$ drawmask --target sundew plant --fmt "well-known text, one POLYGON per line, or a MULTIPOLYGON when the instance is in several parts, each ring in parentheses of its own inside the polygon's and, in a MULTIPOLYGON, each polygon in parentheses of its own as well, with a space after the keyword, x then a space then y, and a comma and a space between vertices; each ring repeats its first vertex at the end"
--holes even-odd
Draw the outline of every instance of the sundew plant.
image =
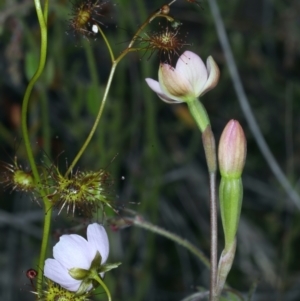
MULTIPOLYGON (((3 145, 0 180, 4 192, 1 201, 3 208, 17 212, 11 219, 3 213, 3 221, 23 234, 2 235, 3 246, 20 245, 19 253, 4 253, 3 262, 13 258, 3 269, 3 300, 71 301, 111 300, 299 300, 286 298, 287 286, 296 286, 297 280, 286 280, 290 274, 299 281, 297 266, 289 267, 295 259, 293 247, 300 228, 297 219, 300 200, 292 175, 283 172, 263 136, 249 104, 230 44, 239 44, 240 37, 228 38, 216 0, 206 2, 197 0, 147 1, 81 0, 65 1, 31 0, 14 4, 15 11, 7 7, 2 16, 7 20, 11 33, 4 37, 8 44, 5 51, 8 75, 3 81, 16 89, 3 90, 3 110, 7 116, 0 128, 3 145), (278 194, 285 198, 283 214, 288 216, 284 241, 286 248, 277 254, 269 241, 278 242, 278 214, 270 215, 268 224, 258 215, 264 206, 252 196, 248 199, 246 209, 257 207, 250 217, 243 216, 243 200, 246 195, 243 180, 246 174, 261 173, 256 152, 251 156, 251 151, 256 142, 271 171, 278 194), (238 103, 228 106, 227 101, 236 92, 243 113, 237 114, 238 103), (261 297, 259 287, 262 283, 268 289, 268 298, 261 297), (13 14, 25 14, 29 16, 19 19, 13 14), (263 234, 260 229, 265 227, 273 229, 263 234), (250 137, 251 150, 247 145, 246 135, 250 137), (281 264, 277 264, 278 254, 282 254, 281 264), (231 77, 233 85, 227 83, 231 77)), ((246 176, 246 188, 271 194, 270 189, 263 188, 246 176)), ((291 101, 287 106, 286 127, 293 131, 291 101)), ((293 135, 286 133, 286 144, 292 146, 293 135)), ((292 84, 287 93, 300 93, 292 84)), ((294 152, 287 146, 290 156, 294 152)), ((238 6, 232 1, 232 9, 238 6)), ((299 291, 293 294, 300 298, 299 291)))

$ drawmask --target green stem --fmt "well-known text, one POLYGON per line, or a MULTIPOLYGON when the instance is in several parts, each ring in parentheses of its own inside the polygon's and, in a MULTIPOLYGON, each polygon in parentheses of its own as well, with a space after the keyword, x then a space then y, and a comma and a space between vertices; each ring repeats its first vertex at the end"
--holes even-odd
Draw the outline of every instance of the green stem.
POLYGON ((187 101, 187 104, 190 112, 194 118, 202 134, 210 123, 209 118, 205 109, 201 102, 196 98, 190 101, 187 101))
POLYGON ((76 156, 69 167, 66 173, 65 172, 65 177, 67 177, 73 169, 76 164, 84 152, 92 138, 96 130, 102 115, 106 102, 113 78, 118 62, 117 60, 113 62, 107 83, 99 110, 92 128, 86 140, 76 156))
MULTIPOLYGON (((167 18, 169 21, 173 21, 174 19, 167 15, 161 14, 162 10, 163 9, 159 9, 159 10, 153 13, 139 28, 133 37, 127 48, 115 59, 113 58, 115 57, 111 48, 110 44, 101 28, 98 25, 98 29, 104 40, 107 46, 112 61, 112 65, 107 83, 99 110, 93 126, 86 140, 82 146, 78 153, 70 165, 68 169, 65 174, 65 178, 69 175, 79 160, 86 149, 92 138, 96 130, 102 116, 106 102, 107 98, 111 85, 115 71, 118 64, 123 58, 126 55, 130 52, 140 50, 139 48, 132 48, 134 43, 139 36, 140 33, 154 18, 159 17, 167 18)), ((169 2, 169 6, 176 1, 176 0, 169 2)))
POLYGON ((204 107, 201 102, 197 99, 193 99, 187 102, 188 107, 198 126, 202 134, 203 145, 205 153, 209 176, 210 209, 210 226, 211 224, 210 233, 210 301, 218 301, 217 286, 217 265, 218 261, 217 238, 217 219, 218 215, 217 208, 216 185, 216 175, 217 169, 216 150, 215 141, 213 133, 211 129, 210 122, 208 115, 204 107))
POLYGON ((111 298, 110 292, 105 284, 101 278, 96 272, 93 276, 94 281, 95 280, 102 286, 106 293, 109 301, 113 300, 111 298))
MULTIPOLYGON (((39 23, 41 31, 40 55, 38 68, 28 85, 25 92, 22 105, 22 130, 24 142, 28 158, 34 178, 36 184, 40 194, 43 196, 44 208, 46 214, 45 216, 43 234, 40 254, 39 261, 39 269, 43 270, 49 234, 50 229, 51 217, 51 204, 47 198, 45 193, 41 186, 39 185, 41 182, 40 178, 34 158, 33 153, 30 142, 28 129, 27 124, 27 118, 29 101, 31 93, 33 89, 34 85, 43 72, 46 60, 47 50, 47 27, 48 5, 48 0, 45 1, 44 13, 39 0, 34 0, 39 23)), ((43 273, 38 273, 37 284, 37 293, 38 299, 42 292, 42 287, 43 273)))
POLYGON ((111 61, 114 62, 115 60, 115 59, 112 49, 108 40, 106 36, 102 30, 100 26, 97 25, 99 31, 102 36, 103 39, 107 47, 111 57, 111 61))
POLYGON ((218 264, 218 248, 217 250, 218 242, 218 238, 217 219, 218 215, 217 208, 216 185, 216 172, 210 172, 209 176, 210 182, 209 180, 210 190, 210 222, 211 226, 210 233, 210 260, 211 264, 210 277, 210 300, 213 301, 218 300, 217 286, 218 264))
POLYGON ((28 158, 34 177, 36 183, 40 183, 40 180, 36 164, 34 158, 30 142, 27 124, 27 120, 28 106, 31 93, 34 85, 42 73, 45 65, 47 48, 47 28, 43 14, 43 12, 39 0, 35 0, 35 4, 38 18, 41 30, 41 47, 39 65, 37 70, 27 86, 24 96, 22 104, 22 129, 24 142, 26 149, 28 158))
POLYGON ((210 257, 211 263, 210 286, 210 301, 218 300, 218 295, 216 294, 217 280, 217 265, 218 259, 217 246, 218 242, 217 233, 217 220, 218 214, 217 207, 216 184, 217 161, 216 158, 216 148, 214 136, 210 125, 208 125, 202 134, 203 147, 204 147, 206 159, 209 175, 209 184, 210 206, 210 222, 211 226, 210 233, 210 257))
MULTIPOLYGON (((162 8, 159 9, 148 17, 144 23, 140 26, 130 42, 127 48, 132 48, 133 45, 139 36, 140 34, 148 24, 152 22, 155 18, 160 17, 166 18, 168 21, 173 22, 174 20, 173 18, 167 15, 163 14, 162 13, 162 8)), ((173 1, 172 1, 168 4, 169 6, 177 0, 173 1)))
MULTIPOLYGON (((228 275, 231 269, 234 260, 236 249, 236 237, 232 242, 232 243, 228 248, 227 250, 223 250, 219 261, 218 274, 217 285, 214 293, 216 298, 221 294, 225 284, 228 275)), ((215 300, 219 300, 217 299, 212 299, 215 300)))
MULTIPOLYGON (((45 216, 43 228, 43 233, 40 254, 38 268, 39 266, 40 271, 44 271, 44 266, 46 254, 48 243, 50 228, 51 224, 52 210, 52 205, 50 201, 45 197, 43 197, 44 205, 45 216)), ((42 294, 42 292, 43 286, 42 288, 43 280, 43 273, 39 271, 37 278, 37 294, 38 298, 37 299, 40 300, 39 298, 42 294)))
POLYGON ((210 266, 209 260, 206 257, 201 250, 185 239, 177 235, 159 227, 143 220, 143 219, 139 217, 133 218, 127 218, 126 216, 125 220, 130 224, 133 223, 134 225, 152 232, 165 237, 169 239, 186 248, 187 249, 199 259, 205 266, 209 268, 210 266))

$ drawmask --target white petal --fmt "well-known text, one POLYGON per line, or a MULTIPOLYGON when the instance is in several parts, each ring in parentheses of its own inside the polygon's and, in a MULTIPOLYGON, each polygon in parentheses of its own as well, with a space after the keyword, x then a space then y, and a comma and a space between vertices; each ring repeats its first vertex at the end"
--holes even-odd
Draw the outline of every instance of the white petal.
POLYGON ((201 95, 203 95, 210 90, 214 88, 217 84, 219 80, 220 72, 218 66, 214 60, 211 56, 209 56, 206 63, 207 64, 208 76, 207 82, 205 84, 202 91, 201 90, 201 95))
POLYGON ((69 269, 74 267, 86 269, 89 269, 92 261, 96 253, 95 248, 91 247, 86 240, 82 237, 73 233, 72 235, 64 235, 60 237, 60 241, 54 246, 53 251, 53 257, 62 264, 65 268, 69 269))
POLYGON ((70 291, 77 291, 81 283, 81 281, 73 279, 69 274, 67 269, 62 266, 57 260, 53 259, 47 259, 45 262, 44 272, 44 276, 56 283, 57 283, 66 289, 70 291))
POLYGON ((87 239, 89 244, 93 246, 96 250, 98 250, 102 258, 101 264, 105 263, 108 257, 109 253, 109 243, 107 234, 105 228, 101 225, 95 223, 90 225, 89 225, 87 229, 87 239))
POLYGON ((166 103, 171 104, 177 104, 182 103, 185 101, 181 101, 169 98, 167 96, 163 95, 163 96, 158 94, 157 95, 160 99, 166 103))
POLYGON ((159 82, 156 81, 150 78, 147 78, 145 79, 149 87, 156 93, 157 93, 158 97, 164 101, 165 102, 171 104, 177 103, 181 103, 183 101, 180 101, 170 98, 163 93, 161 88, 159 82))
POLYGON ((194 96, 193 88, 188 80, 178 71, 167 64, 161 64, 159 70, 159 81, 161 89, 166 96, 171 99, 179 101, 183 101, 190 97, 190 96, 194 96))
POLYGON ((203 88, 207 80, 208 75, 206 67, 204 63, 200 57, 194 53, 190 51, 185 51, 179 58, 176 65, 176 70, 184 77, 189 81, 193 89, 195 97, 196 96, 197 97, 200 95, 203 88))
POLYGON ((150 78, 146 78, 145 80, 148 85, 155 93, 159 94, 163 94, 163 93, 159 84, 158 81, 156 81, 150 78))

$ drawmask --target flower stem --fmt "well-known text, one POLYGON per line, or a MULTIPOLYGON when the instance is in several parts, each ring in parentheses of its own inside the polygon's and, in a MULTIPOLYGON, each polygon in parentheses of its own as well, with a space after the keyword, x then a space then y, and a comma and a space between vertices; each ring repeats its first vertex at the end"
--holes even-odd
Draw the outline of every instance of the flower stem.
POLYGON ((217 265, 218 261, 217 246, 218 241, 217 240, 217 219, 218 215, 217 208, 216 185, 216 175, 217 169, 216 150, 215 141, 213 133, 211 129, 210 122, 208 115, 204 107, 198 99, 194 99, 187 102, 187 104, 191 114, 194 118, 202 134, 202 139, 208 168, 209 176, 209 184, 210 206, 210 274, 210 301, 218 301, 217 290, 217 265))
MULTIPOLYGON (((38 68, 29 83, 26 89, 23 100, 22 105, 22 130, 24 142, 28 158, 33 175, 36 183, 40 183, 40 179, 36 164, 34 158, 33 153, 30 142, 28 129, 27 124, 27 117, 29 101, 31 93, 36 82, 41 75, 43 71, 45 65, 47 49, 47 26, 39 0, 35 0, 35 5, 38 18, 41 30, 41 46, 39 63, 38 68)), ((45 2, 48 3, 48 1, 45 2)))
POLYGON ((190 101, 187 101, 187 103, 189 110, 191 114, 195 120, 202 134, 210 123, 209 118, 205 109, 201 102, 200 102, 197 98, 190 101))
POLYGON ((67 177, 74 167, 84 152, 92 138, 96 130, 102 115, 106 102, 113 78, 118 62, 114 61, 112 65, 107 84, 104 93, 100 107, 94 123, 92 128, 86 140, 82 146, 78 153, 70 165, 66 173, 65 172, 65 177, 67 177))
MULTIPOLYGON (((51 211, 52 206, 45 194, 43 188, 39 185, 41 182, 40 178, 34 158, 33 153, 30 142, 27 121, 28 108, 30 96, 33 89, 34 85, 43 72, 46 60, 47 50, 47 27, 48 5, 48 0, 45 1, 44 12, 42 8, 39 0, 34 0, 35 6, 40 27, 41 31, 41 38, 40 53, 39 64, 37 70, 30 81, 26 89, 23 100, 22 105, 22 130, 24 142, 28 158, 30 165, 34 178, 36 184, 44 203, 45 217, 44 224, 43 235, 40 254, 39 261, 39 269, 43 270, 50 229, 52 210, 51 211)), ((43 273, 38 273, 37 284, 37 295, 40 296, 42 292, 42 285, 43 273)))
MULTIPOLYGON (((111 85, 117 65, 129 52, 140 50, 139 48, 132 48, 133 45, 140 33, 154 18, 159 17, 163 17, 169 20, 173 20, 171 16, 161 14, 161 9, 151 15, 139 28, 132 39, 129 45, 116 59, 111 48, 110 44, 103 31, 98 26, 98 29, 104 40, 107 46, 112 61, 112 65, 102 100, 98 113, 92 128, 86 140, 82 146, 78 153, 70 165, 65 174, 65 178, 69 175, 76 164, 79 160, 86 149, 92 138, 96 130, 102 116, 106 102, 107 98, 111 85)), ((170 5, 175 1, 173 1, 168 5, 170 5)))
POLYGON ((115 61, 114 53, 113 52, 109 42, 106 36, 100 26, 97 25, 99 31, 102 36, 103 39, 108 49, 111 59, 112 63, 115 61))
POLYGON ((210 181, 209 186, 210 184, 210 222, 211 226, 210 235, 211 235, 210 242, 210 249, 211 247, 210 254, 211 270, 210 279, 210 301, 218 300, 218 295, 216 294, 217 284, 217 274, 218 252, 217 247, 218 243, 217 236, 218 232, 217 231, 217 209, 216 186, 216 172, 211 172, 209 175, 210 181))
MULTIPOLYGON (((47 248, 48 242, 51 223, 52 211, 52 205, 50 201, 45 197, 43 198, 44 202, 44 208, 45 216, 43 230, 42 242, 41 247, 39 261, 38 268, 42 271, 44 270, 44 266, 47 248)), ((42 293, 43 277, 43 273, 39 271, 37 279, 37 291, 39 297, 42 293)))
MULTIPOLYGON (((166 18, 167 20, 171 22, 175 20, 174 19, 168 15, 162 14, 162 8, 160 8, 148 17, 144 23, 140 26, 130 42, 127 48, 127 49, 132 48, 132 47, 139 35, 149 23, 151 23, 155 18, 160 17, 166 18)), ((172 1, 168 4, 169 6, 173 4, 176 0, 172 1)))
POLYGON ((211 226, 210 233, 210 260, 211 264, 210 285, 210 301, 218 300, 217 291, 217 265, 218 259, 217 246, 218 242, 217 237, 217 218, 218 214, 217 209, 216 184, 217 161, 216 160, 216 149, 214 136, 210 125, 208 125, 202 134, 202 137, 209 174, 209 184, 210 206, 210 222, 211 226))
POLYGON ((111 298, 110 292, 105 284, 101 278, 96 272, 93 276, 94 281, 95 280, 102 286, 106 293, 108 298, 108 301, 109 301, 113 300, 111 298))
POLYGON ((147 230, 162 236, 169 239, 186 248, 187 249, 199 259, 205 266, 209 268, 210 266, 209 260, 208 260, 204 254, 204 253, 191 243, 185 239, 177 235, 159 227, 143 220, 140 216, 136 216, 135 218, 130 218, 126 217, 125 219, 128 223, 147 230))

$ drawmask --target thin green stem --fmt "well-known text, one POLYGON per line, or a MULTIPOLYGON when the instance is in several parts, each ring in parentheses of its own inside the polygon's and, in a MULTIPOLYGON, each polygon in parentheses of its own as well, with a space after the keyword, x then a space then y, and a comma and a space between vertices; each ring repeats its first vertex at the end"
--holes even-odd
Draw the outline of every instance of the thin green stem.
POLYGON ((217 218, 218 214, 217 209, 216 184, 216 172, 210 172, 209 176, 210 194, 210 222, 211 226, 210 235, 211 235, 210 242, 210 260, 211 264, 210 277, 210 301, 214 301, 218 300, 217 285, 218 263, 218 248, 217 250, 218 243, 218 239, 217 218))
MULTIPOLYGON (((43 228, 43 232, 41 248, 40 253, 38 268, 42 271, 44 270, 44 266, 47 249, 51 223, 52 211, 52 207, 53 207, 50 201, 45 197, 43 197, 44 205, 45 216, 43 228)), ((38 273, 37 282, 37 295, 38 297, 42 295, 43 274, 44 273, 40 272, 38 273)), ((38 300, 40 300, 39 297, 38 300)))
POLYGON ((216 160, 216 149, 214 136, 210 125, 208 125, 202 135, 203 144, 205 152, 206 160, 208 168, 209 176, 209 184, 210 206, 210 261, 211 265, 210 274, 210 300, 214 301, 218 300, 217 288, 218 252, 218 247, 217 249, 218 241, 218 233, 217 222, 218 212, 217 205, 216 182, 217 163, 216 160))
MULTIPOLYGON (((162 8, 165 6, 162 6, 162 7, 149 16, 144 23, 140 26, 130 42, 127 48, 132 48, 133 45, 139 36, 140 34, 148 24, 152 22, 155 18, 160 17, 166 18, 168 21, 173 22, 174 20, 172 17, 165 14, 162 14, 162 8)), ((177 0, 173 0, 167 5, 170 6, 177 0)))
POLYGON ((96 130, 102 115, 106 102, 113 78, 118 62, 116 60, 112 65, 107 84, 104 93, 100 107, 94 123, 92 128, 86 140, 76 156, 69 167, 66 173, 65 172, 65 177, 67 177, 74 167, 84 152, 92 138, 96 130))
POLYGON ((115 61, 114 53, 113 52, 109 42, 106 36, 102 30, 100 26, 97 25, 99 31, 102 36, 103 39, 107 47, 110 54, 112 63, 115 61))
MULTIPOLYGON (((115 57, 109 42, 101 28, 97 26, 99 31, 103 38, 107 46, 112 61, 112 65, 107 83, 99 110, 92 128, 86 140, 79 151, 66 172, 65 177, 69 175, 79 160, 86 149, 92 138, 96 130, 102 116, 106 102, 107 98, 111 85, 115 71, 118 64, 129 52, 141 50, 138 48, 132 48, 133 45, 140 33, 154 18, 159 17, 167 18, 169 21, 173 21, 174 19, 167 15, 162 14, 162 9, 160 9, 154 13, 141 25, 137 31, 126 49, 115 59, 113 58, 115 57)), ((168 4, 170 5, 177 0, 173 0, 168 4)))
POLYGON ((38 18, 41 30, 41 47, 39 65, 37 70, 27 86, 24 96, 22 104, 22 129, 24 142, 26 149, 28 158, 36 183, 40 183, 40 180, 36 164, 34 158, 30 142, 27 124, 28 105, 31 93, 34 85, 42 73, 45 65, 47 48, 47 29, 41 6, 39 0, 35 0, 35 4, 38 18))
POLYGON ((210 301, 218 301, 217 288, 217 266, 218 262, 217 243, 218 242, 217 237, 217 221, 218 213, 217 208, 216 185, 216 175, 217 169, 216 150, 215 141, 213 133, 211 129, 210 122, 208 115, 204 107, 198 99, 194 99, 187 102, 188 107, 198 126, 202 134, 203 146, 204 147, 209 176, 210 207, 210 226, 211 224, 210 233, 210 285, 210 301))
MULTIPOLYGON (((29 101, 31 93, 33 89, 34 85, 43 72, 46 60, 47 50, 47 27, 48 5, 48 0, 45 1, 44 13, 39 0, 35 0, 35 5, 41 32, 40 56, 38 68, 28 85, 25 92, 22 105, 22 130, 24 142, 28 158, 34 178, 35 182, 40 193, 43 196, 44 208, 46 214, 45 216, 43 234, 40 254, 39 261, 39 269, 43 270, 48 241, 49 234, 51 221, 51 204, 47 198, 45 193, 41 186, 39 185, 41 182, 40 178, 34 158, 33 153, 30 142, 28 129, 27 124, 27 118, 29 101)), ((38 273, 37 284, 37 293, 38 299, 42 292, 42 285, 43 273, 38 273)))
POLYGON ((102 286, 106 293, 109 301, 113 300, 111 298, 110 292, 105 284, 101 278, 96 272, 93 276, 94 281, 95 280, 102 286))
POLYGON ((210 233, 210 259, 211 263, 210 284, 210 300, 218 300, 217 289, 217 261, 218 263, 217 245, 218 241, 217 236, 217 218, 218 214, 217 207, 216 184, 217 161, 216 156, 216 148, 214 136, 210 125, 208 125, 202 134, 203 147, 204 147, 206 159, 209 175, 209 184, 210 206, 210 222, 211 226, 210 233))
POLYGON ((145 221, 139 217, 133 218, 127 218, 126 216, 125 220, 130 224, 133 223, 133 226, 134 225, 152 232, 165 237, 171 240, 184 247, 197 257, 203 264, 209 268, 210 266, 209 260, 208 260, 204 254, 204 253, 191 243, 185 239, 177 235, 159 227, 150 223, 145 221))

